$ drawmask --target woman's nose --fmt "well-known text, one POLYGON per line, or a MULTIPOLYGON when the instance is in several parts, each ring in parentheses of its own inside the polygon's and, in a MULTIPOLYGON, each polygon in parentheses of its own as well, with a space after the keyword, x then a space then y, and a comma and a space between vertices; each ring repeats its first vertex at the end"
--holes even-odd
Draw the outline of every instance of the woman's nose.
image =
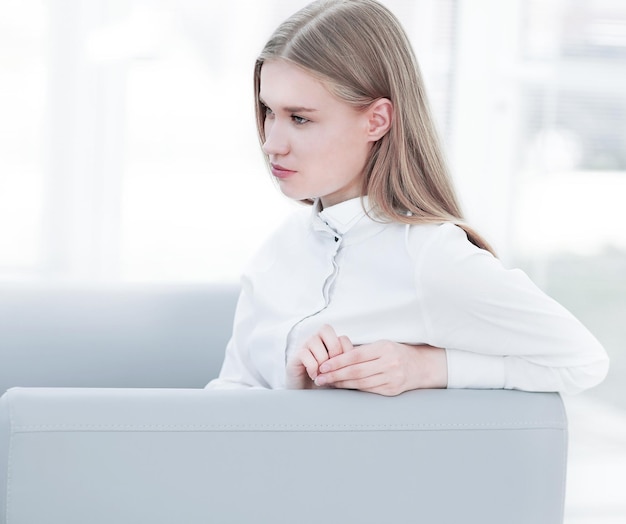
POLYGON ((262 146, 263 152, 267 155, 284 155, 288 153, 289 149, 288 141, 286 136, 282 129, 280 124, 277 125, 276 120, 266 121, 265 126, 265 141, 262 146))

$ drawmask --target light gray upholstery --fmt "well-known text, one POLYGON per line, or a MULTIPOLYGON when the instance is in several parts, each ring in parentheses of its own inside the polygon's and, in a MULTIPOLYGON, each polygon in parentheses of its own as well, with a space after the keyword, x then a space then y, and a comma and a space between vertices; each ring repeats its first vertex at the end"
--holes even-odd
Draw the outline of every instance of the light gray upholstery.
POLYGON ((20 286, 0 287, 0 393, 13 386, 134 387, 202 387, 219 372, 225 347, 232 328, 232 319, 238 291, 234 285, 198 286, 173 285, 169 286, 121 285, 102 287, 20 286))
POLYGON ((507 391, 429 390, 411 392, 392 398, 351 391, 207 391, 199 388, 217 373, 229 331, 235 295, 234 288, 177 288, 154 290, 134 288, 114 292, 94 289, 68 292, 57 290, 0 293, 1 378, 4 385, 98 386, 87 388, 12 388, 0 399, 0 497, 6 510, 0 512, 9 524, 138 523, 402 523, 553 524, 562 522, 566 463, 566 419, 560 396, 507 391))

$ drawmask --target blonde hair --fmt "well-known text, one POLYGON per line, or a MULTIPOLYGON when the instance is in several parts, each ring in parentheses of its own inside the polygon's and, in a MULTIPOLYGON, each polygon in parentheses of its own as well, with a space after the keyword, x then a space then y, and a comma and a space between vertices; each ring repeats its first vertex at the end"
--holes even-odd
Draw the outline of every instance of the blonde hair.
POLYGON ((407 36, 397 18, 386 8, 374 0, 318 0, 303 8, 280 25, 265 46, 255 64, 254 81, 257 125, 260 142, 265 142, 264 124, 266 112, 259 98, 261 68, 266 60, 283 59, 299 66, 325 83, 331 93, 358 109, 364 109, 380 98, 387 98, 392 102, 394 109, 390 130, 373 146, 364 171, 362 194, 367 194, 375 214, 391 221, 413 224, 452 222, 463 228, 473 244, 493 252, 487 242, 465 224, 445 161, 430 111, 418 64, 407 36))

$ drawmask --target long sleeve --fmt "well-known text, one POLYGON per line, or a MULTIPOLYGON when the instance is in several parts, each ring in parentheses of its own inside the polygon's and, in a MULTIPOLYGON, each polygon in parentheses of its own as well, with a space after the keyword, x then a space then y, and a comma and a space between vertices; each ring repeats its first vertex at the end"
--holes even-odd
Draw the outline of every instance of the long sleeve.
POLYGON ((430 343, 446 349, 448 365, 448 388, 498 388, 575 393, 600 383, 608 372, 608 358, 602 346, 572 314, 537 288, 521 270, 506 270, 494 256, 471 245, 462 229, 450 224, 440 225, 427 242, 413 249, 416 260, 415 281, 422 298, 422 307, 430 343))

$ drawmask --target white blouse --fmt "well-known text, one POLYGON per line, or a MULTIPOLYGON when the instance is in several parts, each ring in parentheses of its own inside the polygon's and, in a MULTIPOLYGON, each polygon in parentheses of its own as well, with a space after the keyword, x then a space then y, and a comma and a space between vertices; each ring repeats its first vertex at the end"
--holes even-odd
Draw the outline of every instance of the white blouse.
POLYGON ((449 223, 434 225, 410 225, 380 222, 366 215, 358 198, 319 211, 319 205, 297 211, 270 238, 245 271, 232 334, 219 378, 209 382, 208 388, 258 387, 285 388, 285 360, 325 323, 331 325, 338 335, 346 335, 356 345, 383 340, 440 347, 446 350, 448 369, 448 388, 498 388, 575 393, 600 383, 608 371, 608 355, 588 330, 563 307, 539 290, 521 270, 506 270, 497 258, 471 244, 462 229, 449 223))

